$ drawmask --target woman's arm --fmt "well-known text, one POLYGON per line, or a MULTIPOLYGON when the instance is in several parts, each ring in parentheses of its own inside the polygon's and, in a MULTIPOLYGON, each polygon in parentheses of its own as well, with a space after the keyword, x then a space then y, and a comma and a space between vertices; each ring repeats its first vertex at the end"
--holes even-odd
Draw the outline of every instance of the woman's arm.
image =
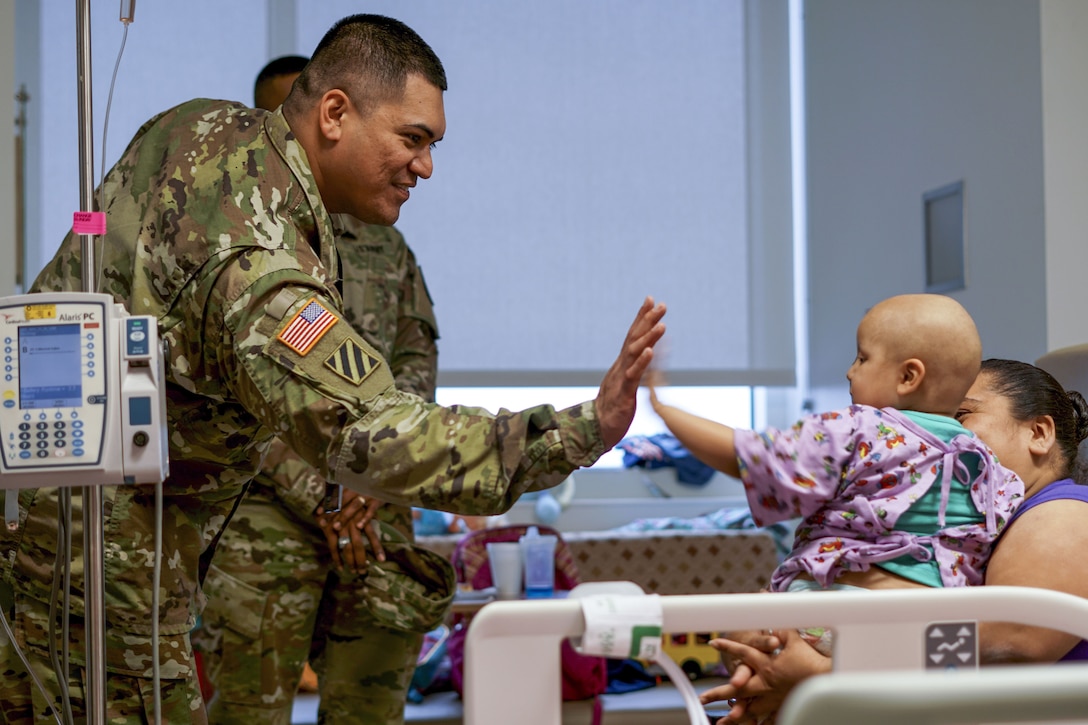
MULTIPOLYGON (((1023 514, 1005 531, 993 553, 987 568, 985 583, 991 585, 1026 586, 1049 589, 1088 598, 1088 508, 1088 503, 1072 500, 1055 500, 1041 505, 1023 514)), ((1080 641, 1077 636, 1055 630, 1010 623, 983 623, 980 629, 980 658, 983 664, 1057 661, 1080 641)))

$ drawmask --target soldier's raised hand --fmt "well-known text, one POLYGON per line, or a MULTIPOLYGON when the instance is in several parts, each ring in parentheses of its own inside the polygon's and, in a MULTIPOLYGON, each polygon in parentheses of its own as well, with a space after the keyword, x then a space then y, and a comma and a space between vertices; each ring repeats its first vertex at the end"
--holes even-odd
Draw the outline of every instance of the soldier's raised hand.
POLYGON ((661 321, 667 309, 663 303, 655 303, 652 297, 647 296, 627 333, 620 354, 605 375, 596 398, 596 406, 603 440, 606 446, 611 447, 617 444, 627 432, 635 413, 637 392, 642 378, 653 358, 653 347, 665 333, 665 324, 661 321))

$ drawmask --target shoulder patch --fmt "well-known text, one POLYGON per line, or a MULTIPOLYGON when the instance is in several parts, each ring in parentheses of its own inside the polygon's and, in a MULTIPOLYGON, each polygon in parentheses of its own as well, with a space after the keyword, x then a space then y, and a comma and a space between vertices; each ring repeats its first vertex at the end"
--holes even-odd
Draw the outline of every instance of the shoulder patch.
POLYGON ((325 365, 339 376, 356 385, 360 384, 375 370, 381 365, 381 360, 373 356, 353 339, 348 338, 338 347, 336 351, 325 360, 325 365))
POLYGON ((339 317, 327 309, 313 297, 290 321, 278 335, 277 339, 300 355, 306 355, 328 330, 339 321, 339 317))

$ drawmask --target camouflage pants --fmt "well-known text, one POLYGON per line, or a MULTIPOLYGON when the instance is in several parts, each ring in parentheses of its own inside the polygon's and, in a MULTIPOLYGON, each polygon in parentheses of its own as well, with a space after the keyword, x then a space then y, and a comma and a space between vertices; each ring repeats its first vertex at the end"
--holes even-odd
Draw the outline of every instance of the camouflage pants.
MULTIPOLYGON (((12 628, 18 648, 14 646, 4 629, 0 629, 0 724, 30 724, 54 719, 54 712, 64 719, 64 707, 57 672, 52 666, 47 648, 48 604, 15 594, 12 628), (19 656, 20 652, 26 657, 33 673, 33 678, 19 656)), ((152 678, 107 671, 105 700, 106 722, 121 725, 153 722, 155 684, 152 678)), ((161 677, 159 685, 161 718, 164 723, 189 723, 205 725, 207 721, 204 705, 195 677, 177 678, 161 677)), ((67 677, 68 701, 75 722, 85 722, 87 718, 85 692, 86 668, 72 663, 67 677)), ((72 620, 72 659, 84 660, 81 622, 72 620)), ((6 584, 0 584, 5 600, 13 596, 6 584)), ((5 616, 10 618, 13 611, 5 609, 5 616)))
MULTIPOLYGON (((193 643, 203 654, 207 675, 216 690, 208 709, 211 723, 251 723, 290 724, 293 699, 308 659, 318 676, 320 697, 319 722, 326 724, 355 723, 381 725, 402 723, 407 692, 424 635, 378 627, 360 597, 360 580, 333 570, 325 541, 316 523, 300 521, 276 501, 250 494, 244 499, 220 541, 204 587, 209 600, 193 643)), ((410 510, 385 505, 377 517, 411 533, 410 510)))

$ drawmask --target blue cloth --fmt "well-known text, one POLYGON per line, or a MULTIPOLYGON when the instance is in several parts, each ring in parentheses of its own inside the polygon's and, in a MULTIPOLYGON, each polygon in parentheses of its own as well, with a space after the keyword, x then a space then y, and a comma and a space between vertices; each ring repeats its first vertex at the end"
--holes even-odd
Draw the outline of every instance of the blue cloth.
POLYGON ((651 688, 657 686, 657 678, 647 672, 643 664, 637 660, 629 658, 625 659, 607 659, 608 683, 605 694, 619 694, 651 688))
MULTIPOLYGON (((641 532, 667 530, 753 530, 758 529, 748 508, 723 508, 703 515, 689 518, 667 517, 637 519, 631 523, 615 528, 616 531, 634 531, 641 532)), ((774 540, 778 559, 780 563, 792 549, 794 527, 792 523, 779 522, 762 528, 762 530, 770 534, 774 540)))
POLYGON ((427 509, 414 508, 413 511, 421 514, 414 518, 413 525, 414 534, 417 536, 425 536, 442 535, 450 533, 450 526, 452 519, 452 515, 439 511, 427 509))
POLYGON ((624 451, 623 464, 626 468, 637 467, 652 469, 667 467, 675 467, 677 474, 677 480, 682 483, 700 486, 704 485, 713 477, 715 470, 697 459, 671 434, 658 434, 650 436, 631 436, 621 440, 618 446, 624 451))

